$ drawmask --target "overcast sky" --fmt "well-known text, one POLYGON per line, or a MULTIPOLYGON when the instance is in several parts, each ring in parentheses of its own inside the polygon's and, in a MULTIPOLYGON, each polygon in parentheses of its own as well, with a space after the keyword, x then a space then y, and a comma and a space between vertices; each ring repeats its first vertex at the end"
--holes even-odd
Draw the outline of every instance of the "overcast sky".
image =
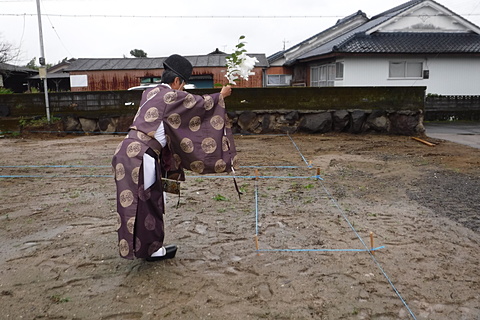
MULTIPOLYGON (((247 0, 237 1, 181 0, 40 0, 41 7, 45 55, 47 62, 54 64, 65 58, 113 58, 130 57, 130 49, 142 49, 151 57, 164 57, 174 53, 185 55, 195 55, 208 54, 217 48, 227 53, 231 53, 240 35, 246 35, 247 49, 250 53, 263 53, 268 56, 284 48, 288 48, 325 29, 334 25, 337 20, 360 10, 370 17, 406 2, 405 0, 338 0, 334 1, 318 0, 247 0)), ((21 54, 17 60, 9 63, 23 66, 34 57, 40 57, 39 33, 36 0, 0 0, 0 41, 7 42, 20 48, 21 54)), ((442 0, 437 2, 480 27, 480 0, 442 0)))

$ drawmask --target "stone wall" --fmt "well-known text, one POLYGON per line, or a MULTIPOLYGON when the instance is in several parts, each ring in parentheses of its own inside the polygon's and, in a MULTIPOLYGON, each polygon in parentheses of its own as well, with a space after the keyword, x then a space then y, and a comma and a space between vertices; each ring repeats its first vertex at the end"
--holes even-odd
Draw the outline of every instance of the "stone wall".
MULTIPOLYGON (((424 100, 425 87, 330 87, 321 88, 234 88, 233 93, 226 101, 234 133, 324 133, 332 131, 339 132, 361 133, 373 131, 382 133, 406 135, 423 135, 424 100)), ((140 102, 141 91, 117 91, 113 92, 72 92, 50 94, 50 114, 62 119, 65 132, 80 132, 123 133, 127 131, 140 102)), ((0 95, 0 109, 4 110, 0 122, 0 130, 2 120, 23 117, 40 117, 45 115, 44 94, 31 94, 17 95, 0 95)), ((198 94, 208 94, 220 89, 196 89, 191 92, 198 94)))

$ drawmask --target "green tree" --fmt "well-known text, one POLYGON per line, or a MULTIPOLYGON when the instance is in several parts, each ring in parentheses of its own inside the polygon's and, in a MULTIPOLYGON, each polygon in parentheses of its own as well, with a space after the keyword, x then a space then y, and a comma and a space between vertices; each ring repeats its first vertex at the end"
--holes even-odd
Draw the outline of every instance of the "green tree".
POLYGON ((143 58, 147 57, 147 53, 144 51, 140 49, 134 49, 130 51, 130 55, 137 58, 143 58))
POLYGON ((36 57, 34 57, 24 66, 30 69, 38 70, 39 67, 36 64, 36 57))
MULTIPOLYGON (((34 57, 24 66, 31 69, 38 70, 40 66, 37 65, 37 59, 38 58, 34 57)), ((44 66, 48 69, 52 67, 54 65, 50 63, 48 63, 44 66)), ((67 58, 64 59, 64 60, 57 62, 58 65, 60 63, 66 61, 67 58)))

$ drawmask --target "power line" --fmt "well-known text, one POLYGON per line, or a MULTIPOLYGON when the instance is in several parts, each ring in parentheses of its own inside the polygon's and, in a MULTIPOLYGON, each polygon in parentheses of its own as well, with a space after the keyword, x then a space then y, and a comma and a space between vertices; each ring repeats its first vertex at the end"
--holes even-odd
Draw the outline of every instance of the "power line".
MULTIPOLYGON (((125 15, 93 14, 41 14, 47 16, 69 18, 140 18, 144 19, 149 18, 174 19, 251 19, 284 19, 325 18, 343 18, 343 16, 337 15, 264 15, 162 15, 152 15, 148 16, 140 15, 125 15)), ((33 13, 0 13, 0 16, 37 16, 33 13)), ((446 14, 435 14, 430 17, 452 17, 458 15, 446 14)), ((461 14, 458 16, 480 16, 480 13, 468 13, 466 14, 461 14)), ((409 15, 409 17, 422 16, 424 15, 409 15)))

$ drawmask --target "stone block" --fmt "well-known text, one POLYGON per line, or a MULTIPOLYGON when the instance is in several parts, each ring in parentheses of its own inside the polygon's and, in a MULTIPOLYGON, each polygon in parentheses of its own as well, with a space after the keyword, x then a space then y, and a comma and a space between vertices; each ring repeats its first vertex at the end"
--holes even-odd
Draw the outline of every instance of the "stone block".
POLYGON ((98 125, 97 120, 85 118, 79 118, 79 121, 81 125, 82 130, 85 132, 93 132, 98 131, 98 125))
POLYGON ((331 131, 333 122, 331 112, 323 112, 316 114, 308 114, 304 115, 300 121, 299 125, 298 130, 302 132, 313 133, 325 133, 331 131))
POLYGON ((355 110, 350 113, 351 123, 349 132, 354 133, 361 133, 365 131, 365 121, 367 117, 367 113, 365 111, 361 110, 355 110))
POLYGON ((81 131, 82 129, 82 127, 78 119, 70 116, 68 116, 63 119, 63 120, 65 131, 70 132, 81 131))
POLYGON ((341 132, 342 131, 348 126, 350 119, 350 115, 348 111, 346 110, 338 110, 333 112, 332 116, 333 122, 333 131, 337 132, 341 132))

